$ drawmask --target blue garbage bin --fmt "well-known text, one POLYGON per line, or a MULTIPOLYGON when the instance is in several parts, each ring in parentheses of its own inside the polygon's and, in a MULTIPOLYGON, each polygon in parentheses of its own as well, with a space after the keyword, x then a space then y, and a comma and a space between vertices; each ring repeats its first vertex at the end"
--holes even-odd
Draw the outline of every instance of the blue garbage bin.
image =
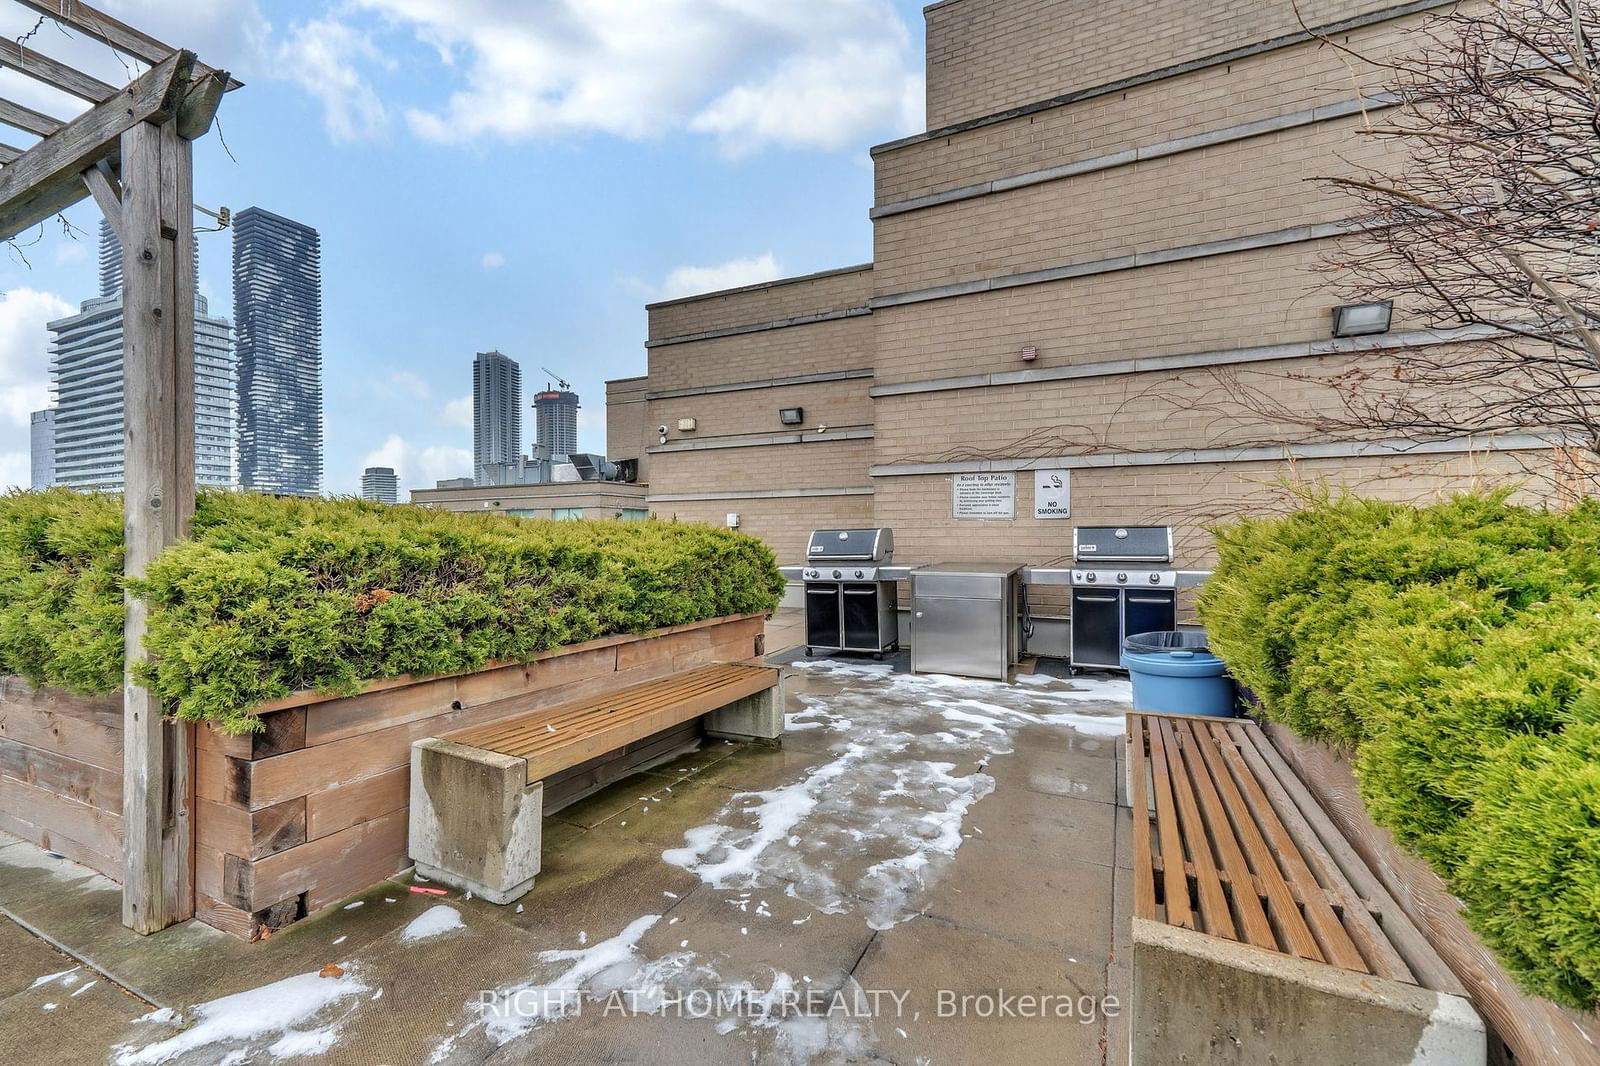
POLYGON ((1127 636, 1120 660, 1131 676, 1134 710, 1233 718, 1235 712, 1234 685, 1222 661, 1209 652, 1206 635, 1199 631, 1158 631, 1127 636))

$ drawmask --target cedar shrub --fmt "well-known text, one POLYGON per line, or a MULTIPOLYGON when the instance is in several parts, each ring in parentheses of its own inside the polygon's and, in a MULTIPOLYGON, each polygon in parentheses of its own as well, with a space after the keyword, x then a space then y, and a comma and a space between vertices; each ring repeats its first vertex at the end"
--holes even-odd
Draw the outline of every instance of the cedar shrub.
POLYGON ((1590 501, 1562 513, 1511 505, 1506 493, 1465 495, 1421 508, 1319 492, 1301 492, 1300 508, 1284 517, 1242 520, 1215 529, 1219 561, 1197 604, 1214 649, 1239 682, 1257 694, 1264 717, 1351 752, 1364 802, 1374 820, 1429 863, 1463 904, 1465 918, 1527 990, 1580 1010, 1600 1008, 1600 504, 1590 501))
MULTIPOLYGON (((598 637, 774 608, 784 585, 770 549, 751 536, 701 525, 648 521, 543 521, 337 500, 277 498, 245 493, 201 492, 189 540, 167 549, 131 587, 151 605, 142 678, 177 718, 209 721, 234 734, 260 728, 251 708, 303 688, 350 695, 366 681, 397 676, 460 673, 598 637)), ((123 553, 121 498, 57 489, 0 496, 0 670, 88 695, 116 693, 122 685, 123 553)))

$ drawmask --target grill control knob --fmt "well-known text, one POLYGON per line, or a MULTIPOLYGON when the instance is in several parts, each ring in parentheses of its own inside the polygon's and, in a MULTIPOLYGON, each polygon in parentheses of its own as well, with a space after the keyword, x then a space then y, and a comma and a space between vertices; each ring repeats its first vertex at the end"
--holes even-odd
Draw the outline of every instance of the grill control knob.
POLYGON ((1085 574, 1087 583, 1095 583, 1097 580, 1097 574, 1093 570, 1085 574))
POLYGON ((863 571, 859 569, 854 571, 854 576, 857 580, 863 578, 863 571))
POLYGON ((1161 578, 1161 574, 1152 572, 1149 576, 1148 580, 1152 585, 1156 585, 1160 584, 1161 578))
POLYGON ((1126 583, 1128 579, 1127 573, 1123 572, 1119 572, 1117 575, 1117 581, 1120 583, 1126 583))
POLYGON ((818 575, 817 569, 809 569, 805 571, 805 578, 815 579, 818 575))
POLYGON ((841 571, 836 569, 837 570, 832 571, 832 578, 838 579, 842 577, 841 571))

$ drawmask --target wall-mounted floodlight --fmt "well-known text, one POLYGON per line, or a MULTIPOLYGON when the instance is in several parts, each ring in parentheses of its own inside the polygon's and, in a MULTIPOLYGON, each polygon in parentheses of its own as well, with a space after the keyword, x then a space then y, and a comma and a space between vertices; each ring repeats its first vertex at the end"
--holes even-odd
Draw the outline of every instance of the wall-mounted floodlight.
POLYGON ((1336 337, 1349 337, 1387 333, 1391 328, 1393 301, 1378 302, 1354 304, 1336 306, 1333 310, 1332 334, 1336 337))
POLYGON ((803 407, 789 407, 779 409, 780 423, 784 425, 799 425, 803 423, 803 407))

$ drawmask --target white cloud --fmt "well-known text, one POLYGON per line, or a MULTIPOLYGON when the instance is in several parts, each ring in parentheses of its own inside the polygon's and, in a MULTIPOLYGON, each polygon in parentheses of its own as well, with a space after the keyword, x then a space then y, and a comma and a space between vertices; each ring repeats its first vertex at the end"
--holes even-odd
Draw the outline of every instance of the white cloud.
POLYGON ((410 109, 405 116, 412 129, 425 139, 453 144, 488 139, 519 140, 596 131, 639 140, 685 129, 715 135, 729 153, 742 154, 770 145, 835 150, 868 135, 891 136, 912 131, 920 124, 921 80, 909 31, 889 0, 810 0, 804 3, 774 3, 770 0, 576 0, 531 4, 515 0, 355 0, 359 6, 384 16, 393 25, 409 28, 459 75, 461 86, 440 104, 410 109))
POLYGON ((409 369, 390 370, 384 390, 390 395, 410 397, 421 400, 428 400, 431 395, 431 389, 427 382, 409 369))
POLYGON ((15 487, 30 488, 32 472, 30 452, 25 451, 0 451, 0 491, 15 487))
POLYGON ((768 281, 781 277, 781 269, 773 253, 767 252, 757 257, 738 258, 715 266, 684 265, 671 270, 662 284, 654 289, 653 299, 666 300, 768 281))
POLYGON ((488 251, 482 256, 481 263, 483 269, 487 271, 497 269, 506 265, 506 257, 501 253, 497 251, 488 251))
POLYGON ((369 140, 381 135, 388 123, 388 112, 374 87, 357 69, 362 61, 390 68, 394 65, 376 47, 368 36, 346 23, 325 17, 293 25, 286 39, 277 47, 278 72, 320 100, 329 134, 335 142, 369 140))
POLYGON ((451 446, 427 446, 419 448, 398 435, 389 435, 381 447, 367 453, 362 462, 362 467, 385 466, 395 469, 402 490, 417 488, 431 488, 437 480, 472 475, 472 454, 468 449, 451 446))
POLYGON ((469 394, 464 396, 448 401, 440 413, 439 420, 443 425, 471 430, 473 426, 474 414, 473 396, 469 394))
POLYGON ((48 335, 45 322, 74 313, 76 308, 55 294, 19 287, 0 297, 0 488, 12 485, 26 485, 29 480, 29 414, 48 405, 48 335))

